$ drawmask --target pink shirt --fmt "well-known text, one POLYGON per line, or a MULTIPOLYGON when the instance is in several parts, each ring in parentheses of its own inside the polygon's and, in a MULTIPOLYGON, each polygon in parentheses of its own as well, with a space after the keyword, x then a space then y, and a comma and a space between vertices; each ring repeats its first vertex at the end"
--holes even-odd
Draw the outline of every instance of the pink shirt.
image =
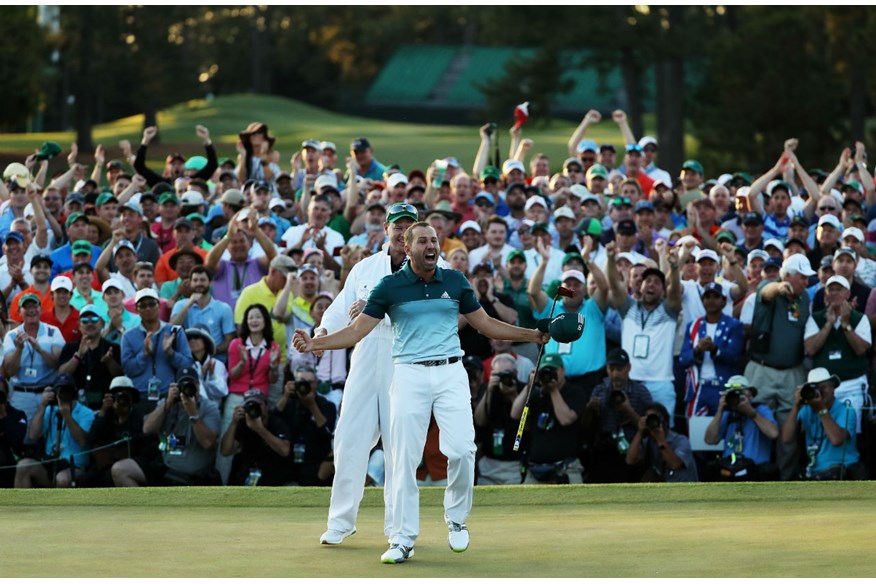
POLYGON ((250 389, 257 389, 267 395, 270 383, 269 378, 270 356, 271 350, 279 347, 276 341, 272 341, 271 347, 267 347, 264 341, 259 345, 253 346, 249 340, 243 342, 240 338, 235 338, 230 344, 228 350, 228 368, 229 372, 240 362, 240 345, 246 346, 248 355, 240 376, 234 379, 229 374, 228 393, 241 395, 250 389))

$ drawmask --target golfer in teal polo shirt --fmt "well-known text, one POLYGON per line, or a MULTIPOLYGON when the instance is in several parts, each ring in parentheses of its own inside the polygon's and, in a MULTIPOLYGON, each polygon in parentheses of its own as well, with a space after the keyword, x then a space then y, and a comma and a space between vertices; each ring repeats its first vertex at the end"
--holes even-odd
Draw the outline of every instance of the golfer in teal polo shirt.
POLYGON ((471 510, 475 467, 474 431, 467 374, 461 363, 462 355, 458 334, 458 316, 462 315, 472 327, 490 338, 515 341, 545 343, 550 336, 535 329, 518 328, 489 317, 480 306, 470 285, 460 272, 436 267, 441 249, 436 232, 428 223, 420 222, 411 226, 405 234, 405 250, 410 260, 404 268, 382 279, 372 291, 365 309, 350 325, 332 334, 312 340, 305 330, 297 329, 293 342, 299 352, 320 351, 350 347, 361 340, 389 314, 394 336, 393 356, 394 371, 390 395, 390 436, 394 482, 391 497, 394 511, 389 550, 380 557, 384 563, 401 563, 414 555, 413 547, 419 531, 419 505, 416 470, 421 458, 431 415, 435 417, 441 432, 440 450, 448 459, 448 483, 444 500, 450 547, 455 552, 465 552, 470 541, 465 522, 471 510))

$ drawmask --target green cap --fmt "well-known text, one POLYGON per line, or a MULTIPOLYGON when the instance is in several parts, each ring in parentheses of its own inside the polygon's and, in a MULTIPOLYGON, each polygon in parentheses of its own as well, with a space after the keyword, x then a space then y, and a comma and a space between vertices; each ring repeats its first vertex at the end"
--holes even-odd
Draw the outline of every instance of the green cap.
POLYGON ((584 322, 584 318, 581 314, 575 313, 562 313, 552 320, 549 327, 551 337, 559 343, 570 343, 579 339, 583 333, 584 322))
POLYGON ((39 305, 41 305, 41 300, 36 294, 32 293, 28 293, 23 295, 19 298, 18 306, 20 310, 26 302, 31 301, 35 302, 39 305))
POLYGON ((736 241, 736 237, 731 231, 725 230, 721 230, 716 234, 715 239, 716 241, 720 241, 724 240, 728 241, 734 245, 736 241))
POLYGON ((36 156, 37 160, 48 160, 59 154, 62 150, 61 146, 57 142, 48 141, 43 143, 41 147, 36 156))
POLYGON ((549 234, 549 228, 548 223, 538 222, 533 224, 530 228, 530 233, 534 233, 538 230, 542 230, 549 234))
POLYGON ((558 354, 547 354, 542 357, 540 364, 540 368, 551 367, 557 369, 564 368, 564 364, 560 355, 558 354))
POLYGON ((847 188, 852 188, 858 192, 864 194, 864 189, 859 181, 848 181, 842 186, 842 190, 845 190, 847 188))
POLYGON ((174 204, 178 205, 179 201, 177 197, 171 192, 166 192, 160 196, 158 203, 163 204, 167 202, 171 202, 174 204))
POLYGON ((198 213, 192 212, 185 217, 191 221, 196 221, 196 220, 202 223, 202 224, 206 224, 206 218, 202 215, 198 213))
POLYGON ((418 222, 418 212, 415 206, 408 203, 395 203, 388 208, 386 221, 389 223, 393 223, 398 220, 406 217, 418 222))
POLYGON ((586 177, 589 178, 594 177, 592 176, 600 177, 607 180, 608 178, 608 171, 603 165, 596 163, 589 168, 586 173, 586 177))
POLYGON ((742 179, 746 185, 751 185, 753 181, 752 177, 749 173, 740 171, 733 174, 733 179, 742 179))
POLYGON ((79 212, 75 212, 70 214, 67 219, 65 223, 65 227, 69 228, 74 222, 80 219, 87 221, 85 222, 90 222, 88 218, 84 213, 79 212))
POLYGON ((523 251, 519 250, 514 250, 509 253, 507 257, 506 262, 510 262, 514 259, 520 259, 526 262, 526 257, 523 251))
POLYGON ((109 202, 113 201, 118 203, 117 197, 110 191, 103 191, 97 199, 95 205, 99 207, 109 202))
POLYGON ((71 246, 71 255, 83 254, 87 254, 91 255, 93 251, 92 249, 92 245, 89 241, 85 240, 78 240, 73 242, 71 246))
POLYGON ((585 234, 601 237, 603 231, 601 223, 598 219, 590 217, 582 219, 576 227, 575 230, 576 234, 580 235, 585 234))
POLYGON ((576 252, 569 252, 564 255, 560 266, 565 266, 569 261, 574 260, 579 260, 583 265, 584 261, 580 253, 576 252))
POLYGON ((493 178, 497 180, 501 179, 501 172, 496 166, 488 165, 481 170, 480 176, 480 180, 482 181, 488 178, 493 178))
POLYGON ((684 162, 682 166, 682 171, 687 170, 693 171, 698 173, 704 176, 704 169, 702 165, 698 160, 691 159, 684 162))

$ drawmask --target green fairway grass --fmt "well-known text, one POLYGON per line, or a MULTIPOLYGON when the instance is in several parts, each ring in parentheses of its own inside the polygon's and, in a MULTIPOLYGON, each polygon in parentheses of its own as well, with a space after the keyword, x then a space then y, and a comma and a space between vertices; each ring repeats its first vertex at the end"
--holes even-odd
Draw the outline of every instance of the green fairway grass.
POLYGON ((401 566, 382 566, 378 557, 384 551, 382 489, 367 489, 357 524, 359 531, 341 546, 320 546, 317 541, 324 528, 330 490, 321 488, 226 488, 3 491, 0 495, 0 520, 4 533, 0 575, 10 577, 506 577, 868 577, 876 573, 876 555, 872 551, 876 493, 869 482, 847 483, 623 485, 583 485, 563 487, 477 487, 469 526, 473 543, 466 553, 455 554, 448 550, 441 506, 443 488, 421 489, 421 531, 414 558, 401 566))
MULTIPOLYGON (((150 163, 160 170, 166 153, 177 150, 187 155, 204 154, 194 131, 195 124, 203 124, 210 129, 220 157, 236 157, 234 146, 238 138, 237 134, 253 121, 263 121, 277 138, 277 148, 281 153, 283 170, 289 170, 289 160, 294 150, 299 149, 302 140, 311 138, 335 142, 339 150, 339 165, 343 166, 343 157, 349 155, 349 145, 354 137, 366 135, 373 145, 376 158, 386 164, 399 163, 407 172, 416 168, 425 169, 436 157, 457 156, 465 170, 470 171, 479 145, 478 127, 467 126, 411 124, 345 116, 282 97, 247 95, 217 97, 210 101, 196 100, 177 105, 158 114, 162 143, 149 150, 150 163)), ((548 127, 524 126, 524 136, 536 140, 533 152, 544 152, 552 158, 552 168, 558 169, 568 156, 566 144, 576 124, 565 121, 554 121, 548 127)), ((130 139, 135 151, 142 135, 143 116, 138 115, 94 127, 94 140, 109 149, 107 159, 120 157, 119 140, 130 139)), ((25 157, 47 139, 59 142, 67 153, 75 133, 0 134, 0 158, 25 157)), ((602 122, 589 130, 586 137, 600 143, 614 143, 619 149, 623 141, 616 124, 607 117, 602 122)), ((499 120, 499 137, 502 159, 508 156, 509 135, 507 131, 512 122, 510 110, 506 120, 499 120)), ((653 134, 656 125, 652 115, 646 118, 646 129, 653 134)), ((81 161, 92 160, 90 152, 82 152, 81 161)), ((52 170, 62 169, 63 162, 54 161, 52 170)))

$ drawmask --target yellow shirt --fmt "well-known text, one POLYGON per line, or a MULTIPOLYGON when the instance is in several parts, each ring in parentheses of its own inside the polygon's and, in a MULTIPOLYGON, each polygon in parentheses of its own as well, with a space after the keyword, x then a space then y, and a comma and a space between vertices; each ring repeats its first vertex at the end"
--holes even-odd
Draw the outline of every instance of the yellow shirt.
MULTIPOLYGON (((235 305, 234 319, 236 324, 240 324, 248 307, 254 304, 262 304, 271 316, 271 321, 274 339, 279 345, 281 349, 281 363, 285 365, 288 348, 286 341, 286 325, 272 316, 272 311, 281 292, 274 294, 267 285, 265 277, 258 282, 244 288, 235 305)), ((291 300, 287 306, 287 312, 292 310, 291 300)))

